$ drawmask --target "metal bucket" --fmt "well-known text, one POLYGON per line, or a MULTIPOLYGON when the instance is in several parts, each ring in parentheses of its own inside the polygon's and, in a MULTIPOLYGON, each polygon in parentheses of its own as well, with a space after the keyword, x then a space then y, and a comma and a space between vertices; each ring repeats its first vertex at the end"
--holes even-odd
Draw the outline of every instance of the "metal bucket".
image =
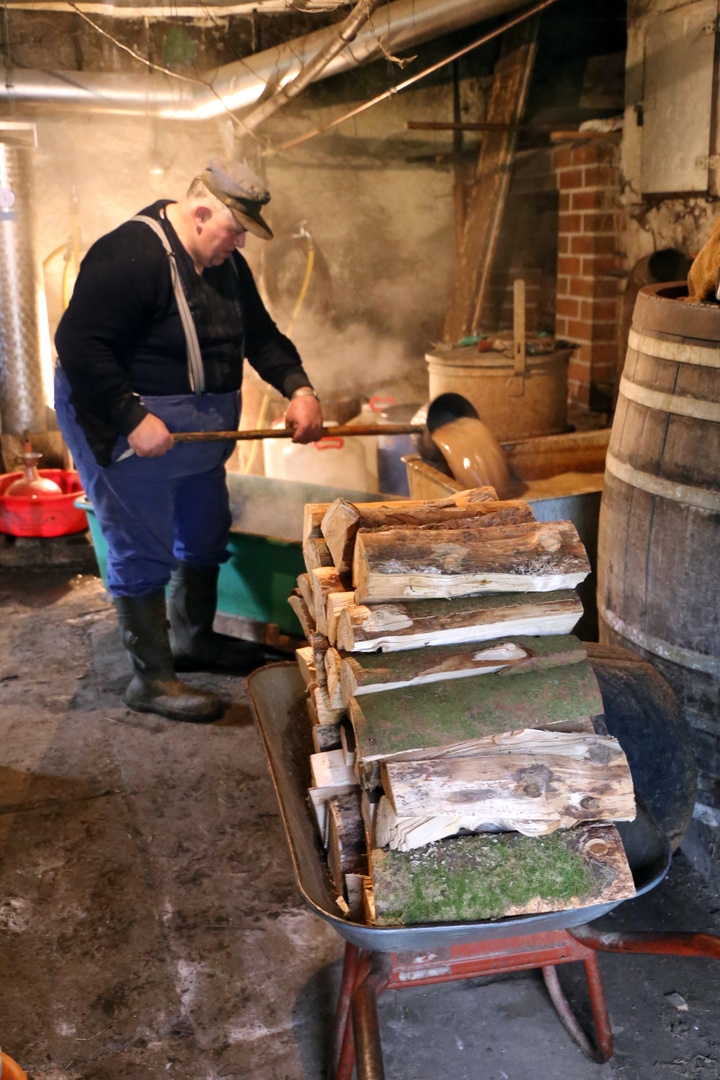
POLYGON ((516 370, 513 358, 494 352, 479 353, 476 346, 463 346, 438 350, 427 354, 430 399, 449 392, 461 395, 473 404, 480 418, 500 441, 509 441, 522 438, 563 432, 567 430, 567 398, 568 364, 571 350, 563 350, 536 356, 526 355, 520 368, 516 370))

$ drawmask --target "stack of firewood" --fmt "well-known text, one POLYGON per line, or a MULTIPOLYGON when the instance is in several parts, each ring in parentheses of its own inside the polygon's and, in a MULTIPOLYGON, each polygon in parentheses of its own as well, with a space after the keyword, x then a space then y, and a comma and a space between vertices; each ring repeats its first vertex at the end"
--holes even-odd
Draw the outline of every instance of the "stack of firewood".
POLYGON ((591 569, 572 522, 537 523, 529 506, 520 500, 499 501, 491 488, 479 488, 435 502, 403 501, 354 505, 344 500, 305 507, 303 551, 307 568, 290 600, 310 644, 296 653, 305 684, 314 745, 310 799, 342 911, 374 925, 486 919, 600 903, 633 895, 633 885, 618 833, 609 822, 636 816, 629 764, 615 739, 596 731, 604 707, 583 644, 570 633, 583 610, 574 589, 591 569))

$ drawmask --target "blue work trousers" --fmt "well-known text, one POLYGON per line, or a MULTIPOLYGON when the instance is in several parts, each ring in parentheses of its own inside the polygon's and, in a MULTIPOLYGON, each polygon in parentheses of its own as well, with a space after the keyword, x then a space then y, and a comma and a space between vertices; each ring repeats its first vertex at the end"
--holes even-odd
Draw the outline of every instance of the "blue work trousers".
MULTIPOLYGON (((120 455, 129 448, 127 439, 119 436, 113 451, 113 463, 105 468, 97 464, 70 402, 70 386, 64 373, 58 365, 55 383, 55 404, 60 428, 71 452, 87 497, 91 502, 108 549, 107 587, 114 596, 139 596, 164 588, 179 560, 198 566, 215 566, 229 559, 226 548, 231 519, 224 466, 235 445, 228 442, 180 443, 161 457, 145 458, 133 455, 119 462, 120 455)), ((147 410, 162 419, 171 432, 236 430, 240 411, 240 394, 234 393, 140 397, 147 410)))

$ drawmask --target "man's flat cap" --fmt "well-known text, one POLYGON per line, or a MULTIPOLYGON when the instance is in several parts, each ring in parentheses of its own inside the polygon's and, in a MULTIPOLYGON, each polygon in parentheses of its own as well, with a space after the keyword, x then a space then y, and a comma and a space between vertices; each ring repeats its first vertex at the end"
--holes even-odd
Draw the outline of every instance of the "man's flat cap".
POLYGON ((238 223, 254 235, 264 239, 270 239, 274 236, 261 214, 262 207, 270 201, 270 195, 260 179, 245 163, 222 157, 218 155, 212 155, 202 175, 202 179, 210 191, 214 195, 230 209, 238 223))

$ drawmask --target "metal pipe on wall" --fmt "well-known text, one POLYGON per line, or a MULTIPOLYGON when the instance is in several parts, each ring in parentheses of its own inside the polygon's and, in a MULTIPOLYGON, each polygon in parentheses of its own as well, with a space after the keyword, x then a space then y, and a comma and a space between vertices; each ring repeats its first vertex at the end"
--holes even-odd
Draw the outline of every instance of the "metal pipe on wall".
POLYGON ((24 125, 32 141, 31 145, 16 145, 18 124, 0 124, 0 408, 3 434, 21 435, 27 431, 35 433, 47 431, 47 411, 43 381, 41 337, 38 300, 39 276, 34 257, 31 211, 32 203, 32 160, 35 138, 34 125, 24 125))
MULTIPOLYGON (((157 73, 142 76, 80 71, 50 72, 12 68, 12 78, 0 79, 0 102, 31 105, 46 104, 101 113, 153 115, 167 119, 190 120, 210 119, 254 105, 268 86, 283 86, 298 76, 336 34, 338 29, 332 26, 224 66, 195 80, 171 78, 157 73)), ((360 29, 355 40, 318 73, 318 78, 326 78, 385 55, 385 50, 395 52, 416 46, 439 35, 527 6, 527 0, 394 0, 377 10, 370 23, 360 29)))

